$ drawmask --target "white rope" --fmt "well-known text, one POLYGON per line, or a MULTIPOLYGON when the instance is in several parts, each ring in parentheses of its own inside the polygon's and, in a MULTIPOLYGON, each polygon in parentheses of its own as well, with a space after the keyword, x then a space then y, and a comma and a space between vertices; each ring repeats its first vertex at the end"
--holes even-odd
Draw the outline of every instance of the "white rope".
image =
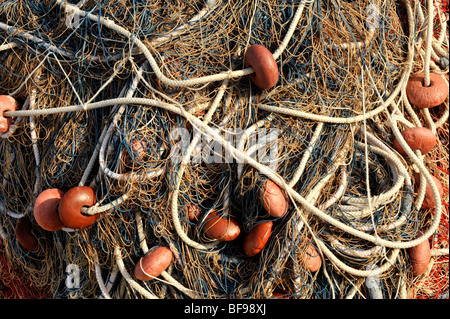
MULTIPOLYGON (((29 122, 30 129, 30 136, 31 138, 33 151, 36 163, 35 171, 36 177, 36 179, 33 192, 34 196, 37 196, 39 184, 40 184, 40 175, 41 162, 39 150, 38 145, 37 146, 38 141, 36 133, 36 127, 34 119, 34 117, 29 117, 30 123, 29 122)), ((36 90, 34 89, 33 89, 30 95, 30 109, 34 109, 35 107, 36 90)))
POLYGON ((433 18, 434 4, 434 0, 427 0, 427 19, 426 38, 425 42, 426 48, 426 52, 424 60, 424 86, 429 88, 430 84, 430 68, 431 54, 433 47, 432 48, 433 30, 433 18))
POLYGON ((317 141, 319 138, 323 128, 324 124, 323 122, 319 122, 316 127, 316 128, 307 148, 306 149, 303 155, 300 163, 293 176, 289 182, 289 186, 294 187, 302 175, 308 161, 317 141))
MULTIPOLYGON (((171 206, 172 218, 176 231, 179 236, 184 242, 190 246, 200 250, 207 250, 216 247, 217 243, 215 242, 207 245, 201 244, 189 238, 183 230, 180 221, 178 210, 178 200, 179 190, 185 169, 194 149, 201 137, 201 132, 198 127, 194 126, 194 132, 195 132, 192 140, 181 161, 181 163, 176 175, 176 183, 175 188, 172 193, 171 206)), ((224 80, 216 96, 202 122, 207 125, 218 107, 228 85, 228 80, 224 80)))
POLYGON ((102 278, 101 271, 100 267, 96 261, 94 265, 95 269, 95 273, 97 281, 97 282, 102 293, 102 296, 106 299, 111 299, 111 298, 102 278))

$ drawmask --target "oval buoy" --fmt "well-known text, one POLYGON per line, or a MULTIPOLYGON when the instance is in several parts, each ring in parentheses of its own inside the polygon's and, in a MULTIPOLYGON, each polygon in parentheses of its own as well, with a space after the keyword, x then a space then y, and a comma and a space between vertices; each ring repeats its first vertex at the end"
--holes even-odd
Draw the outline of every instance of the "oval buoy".
POLYGON ((131 143, 131 158, 128 160, 130 161, 129 165, 131 165, 133 161, 132 158, 134 158, 134 161, 141 165, 145 162, 144 161, 146 153, 147 142, 141 140, 134 139, 131 143))
MULTIPOLYGON (((431 151, 434 147, 436 143, 436 137, 432 131, 427 128, 423 127, 411 127, 413 128, 408 128, 402 131, 401 133, 406 143, 410 146, 412 150, 421 150, 422 155, 426 154, 431 151)), ((396 138, 393 143, 396 150, 402 155, 406 155, 406 153, 396 138)))
POLYGON ((71 189, 63 196, 60 202, 59 207, 59 214, 60 218, 64 225, 70 228, 76 229, 80 229, 84 228, 89 227, 95 222, 99 215, 86 215, 81 212, 81 207, 89 207, 93 206, 96 202, 96 196, 95 192, 91 187, 85 186, 79 186, 71 189))
POLYGON ((17 220, 16 226, 15 229, 15 234, 17 239, 21 246, 30 251, 34 251, 36 249, 37 245, 37 241, 36 237, 32 234, 32 224, 28 216, 24 216, 17 220))
POLYGON ((272 216, 278 218, 284 216, 288 209, 289 204, 281 188, 271 180, 267 180, 263 185, 261 191, 260 189, 259 195, 260 199, 265 210, 272 216))
POLYGON ((406 94, 408 99, 410 103, 420 108, 431 108, 437 106, 441 104, 447 99, 449 87, 442 77, 434 73, 430 73, 430 86, 424 86, 424 73, 420 73, 409 79, 409 80, 406 86, 406 94))
POLYGON ((135 267, 134 275, 138 280, 147 281, 151 280, 157 277, 164 271, 167 269, 172 261, 173 255, 172 251, 168 248, 163 246, 157 246, 148 251, 146 255, 139 260, 135 267))
POLYGON ((243 246, 244 248, 244 252, 246 256, 251 257, 257 255, 265 246, 270 238, 273 225, 272 221, 261 223, 252 228, 244 240, 243 246))
POLYGON ((190 222, 198 222, 200 216, 202 212, 200 208, 195 204, 187 204, 183 209, 184 212, 188 218, 190 222))
MULTIPOLYGON (((428 183, 427 181, 426 183, 425 194, 423 202, 421 208, 426 209, 434 208, 436 204, 434 198, 431 188, 428 183)), ((434 176, 431 177, 434 181, 438 190, 441 199, 442 199, 444 192, 443 187, 439 179, 434 176)), ((417 184, 417 189, 419 189, 420 185, 420 174, 415 172, 414 177, 416 186, 417 184)))
POLYGON ((249 47, 245 54, 245 67, 251 67, 254 69, 254 73, 250 74, 249 76, 252 82, 257 86, 262 89, 267 89, 273 87, 277 83, 279 76, 278 66, 271 52, 265 47, 261 45, 253 45, 249 47))
POLYGON ((312 246, 310 245, 306 250, 304 254, 303 255, 303 259, 306 265, 306 268, 311 272, 315 272, 319 270, 321 266, 321 257, 317 250, 312 246))
MULTIPOLYGON (((408 248, 408 253, 410 257, 411 261, 412 271, 414 276, 419 276, 423 274, 426 270, 429 264, 431 256, 431 252, 430 245, 427 238, 426 240, 416 246, 408 248)), ((424 233, 420 232, 417 237, 419 237, 424 233)))
POLYGON ((220 241, 231 241, 235 239, 240 235, 241 229, 237 221, 233 218, 223 218, 219 216, 217 212, 211 212, 207 217, 206 221, 203 227, 204 232, 209 238, 216 239, 220 241))

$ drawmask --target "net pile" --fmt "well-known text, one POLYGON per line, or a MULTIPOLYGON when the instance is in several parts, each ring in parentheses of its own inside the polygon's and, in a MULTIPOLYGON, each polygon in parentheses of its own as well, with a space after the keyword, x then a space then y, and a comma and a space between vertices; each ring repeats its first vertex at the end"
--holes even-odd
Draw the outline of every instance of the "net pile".
POLYGON ((0 94, 12 96, 22 105, 20 110, 6 114, 14 121, 0 141, 0 258, 0 287, 9 287, 0 296, 19 298, 322 298, 438 298, 448 291, 448 98, 436 107, 422 110, 409 102, 404 90, 410 78, 422 71, 436 73, 448 83, 448 6, 447 2, 313 0, 277 1, 265 0, 151 1, 129 0, 118 1, 4 0, 0 5, 0 94), (47 189, 57 188, 66 192, 80 185, 94 188, 98 205, 83 208, 83 214, 99 216, 89 228, 47 231, 38 225, 32 212, 37 196, 47 189), (248 76, 255 71, 245 64, 245 53, 251 45, 262 45, 272 52, 279 68, 278 84, 269 89, 259 89, 248 76), (146 281, 137 279, 133 269, 156 246, 169 247, 174 259, 159 277, 146 281), (405 142, 400 132, 410 127, 427 127, 436 137, 437 143, 427 155, 410 148, 408 155, 401 155, 394 146, 395 139, 405 142), (207 237, 206 224, 214 212, 238 224, 242 235, 230 242, 207 237), (282 188, 288 210, 280 217, 270 215, 260 195, 269 179, 282 188), (270 238, 260 253, 250 257, 243 251, 243 241, 255 226, 273 222, 270 238), (432 255, 425 273, 414 276, 409 249, 428 241, 432 255), (17 241, 15 228, 21 218, 28 218, 38 247, 30 252, 17 241), (421 179, 430 183, 432 175, 439 179, 444 192, 430 209, 422 208, 426 188, 418 186, 421 179), (31 283, 33 292, 15 294, 10 276, 15 275, 16 281, 31 283), (320 259, 320 269, 312 270, 310 261, 320 259), (190 220, 188 210, 197 209, 200 215, 190 220), (427 30, 434 31, 429 40, 427 30))

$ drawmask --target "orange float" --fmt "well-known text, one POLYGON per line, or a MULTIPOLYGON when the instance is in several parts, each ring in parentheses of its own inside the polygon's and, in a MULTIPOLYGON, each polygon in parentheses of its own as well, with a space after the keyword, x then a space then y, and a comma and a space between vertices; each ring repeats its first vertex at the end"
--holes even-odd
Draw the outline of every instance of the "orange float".
POLYGON ((25 216, 19 219, 18 218, 15 229, 15 234, 18 241, 24 248, 30 251, 34 251, 36 249, 37 245, 37 241, 36 237, 32 234, 32 225, 30 220, 28 216, 25 216))
POLYGON ((251 229, 249 233, 246 237, 243 244, 245 256, 251 257, 257 255, 265 246, 270 238, 273 225, 272 221, 261 223, 251 229))
POLYGON ((64 225, 59 216, 58 211, 58 206, 61 200, 64 195, 64 192, 55 188, 47 189, 40 193, 35 202, 33 210, 35 220, 39 226, 48 231, 57 231, 63 228, 64 225))
POLYGON ((408 99, 411 104, 416 106, 420 108, 431 108, 437 106, 441 104, 447 99, 448 93, 449 88, 443 78, 437 74, 433 73, 430 73, 430 86, 424 86, 424 73, 419 73, 413 77, 409 80, 406 86, 406 94, 408 99))
POLYGON ((173 255, 172 251, 168 248, 163 246, 158 246, 153 248, 143 257, 139 261, 135 266, 134 275, 138 280, 147 281, 151 280, 159 276, 164 271, 168 268, 173 259, 173 255))
POLYGON ((95 191, 91 188, 87 186, 79 186, 71 189, 66 193, 65 193, 60 202, 58 207, 59 213, 60 218, 64 225, 70 228, 76 229, 80 229, 89 227, 95 222, 99 215, 86 215, 81 212, 81 207, 89 207, 93 206, 96 202, 96 196, 95 191))
POLYGON ((315 272, 319 270, 321 266, 321 259, 320 255, 316 249, 312 246, 310 245, 307 249, 303 256, 303 258, 306 264, 307 269, 311 272, 315 272))
POLYGON ((284 216, 288 209, 289 205, 283 192, 281 188, 271 180, 267 180, 263 185, 262 189, 260 191, 259 196, 263 206, 266 211, 272 216, 278 218, 284 216))
POLYGON ((262 89, 267 89, 273 87, 277 83, 279 75, 278 66, 271 52, 265 47, 261 45, 253 45, 245 52, 245 68, 251 67, 254 69, 254 73, 250 74, 249 76, 252 82, 257 86, 262 89))
MULTIPOLYGON (((425 190, 425 195, 421 208, 426 209, 434 208, 435 206, 435 202, 433 194, 431 188, 427 182, 425 190)), ((443 187, 440 181, 434 176, 432 176, 437 188, 440 195, 441 200, 442 199, 444 192, 443 187)), ((417 189, 419 189, 420 185, 420 174, 415 172, 414 177, 416 186, 417 184, 417 189)))
MULTIPOLYGON (((431 256, 431 252, 430 245, 427 238, 426 240, 416 246, 409 248, 408 251, 411 261, 413 275, 418 276, 422 275, 426 270, 429 264, 431 256)), ((421 237, 422 233, 421 231, 417 237, 421 237)))
MULTIPOLYGON (((413 127, 403 130, 401 133, 406 143, 410 146, 412 150, 421 150, 422 155, 426 154, 433 149, 436 143, 436 137, 432 131, 424 127, 413 127)), ((405 156, 406 154, 402 147, 396 138, 393 143, 395 148, 401 155, 405 156)))
POLYGON ((197 205, 193 204, 187 204, 183 209, 190 222, 198 222, 200 216, 202 212, 200 208, 197 205))
MULTIPOLYGON (((145 149, 146 149, 147 144, 145 141, 139 140, 133 140, 131 143, 131 149, 132 151, 136 162, 140 164, 143 164, 143 161, 146 153, 145 149)), ((132 161, 130 158, 130 163, 131 165, 132 161)))
POLYGON ((14 111, 19 109, 19 103, 12 97, 8 95, 0 95, 0 133, 4 134, 8 132, 9 128, 12 123, 13 119, 12 117, 5 117, 4 114, 5 111, 14 111))
POLYGON ((237 221, 233 218, 226 219, 219 216, 217 212, 211 212, 208 216, 203 228, 204 233, 209 237, 213 239, 216 239, 220 241, 231 241, 235 239, 240 235, 241 229, 237 221))
POLYGON ((271 297, 273 299, 290 299, 289 297, 290 293, 288 291, 282 290, 278 290, 274 292, 271 297))

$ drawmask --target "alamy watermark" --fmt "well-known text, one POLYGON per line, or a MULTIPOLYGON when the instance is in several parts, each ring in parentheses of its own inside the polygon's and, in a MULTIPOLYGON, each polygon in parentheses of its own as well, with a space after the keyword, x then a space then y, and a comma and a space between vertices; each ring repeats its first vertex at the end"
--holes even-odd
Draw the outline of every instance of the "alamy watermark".
POLYGON ((79 266, 75 264, 68 264, 66 267, 65 271, 66 273, 65 286, 70 289, 79 289, 80 287, 80 276, 81 274, 79 266))
POLYGON ((368 294, 370 299, 383 299, 383 295, 382 291, 381 282, 379 275, 379 268, 376 264, 371 264, 366 266, 366 270, 370 272, 371 273, 370 275, 366 277, 365 284, 368 294))
POLYGON ((239 128, 222 130, 216 128, 212 129, 221 136, 221 140, 215 140, 209 135, 201 134, 195 129, 192 134, 188 129, 182 128, 177 128, 171 131, 169 137, 172 145, 169 157, 172 162, 177 163, 184 161, 192 163, 246 163, 245 158, 238 157, 234 154, 230 147, 224 147, 224 143, 242 151, 246 156, 272 168, 277 168, 279 145, 278 146, 279 133, 276 128, 269 128, 267 129, 263 127, 256 130, 251 134, 247 134, 245 130, 239 128))
POLYGON ((380 10, 378 6, 374 4, 370 4, 366 7, 365 12, 367 16, 365 23, 366 23, 366 27, 371 31, 375 30, 375 29, 379 28, 381 15, 380 14, 380 10))
POLYGON ((81 24, 81 16, 80 11, 78 7, 70 4, 66 4, 65 9, 66 18, 65 20, 65 24, 68 28, 76 30, 81 24))

